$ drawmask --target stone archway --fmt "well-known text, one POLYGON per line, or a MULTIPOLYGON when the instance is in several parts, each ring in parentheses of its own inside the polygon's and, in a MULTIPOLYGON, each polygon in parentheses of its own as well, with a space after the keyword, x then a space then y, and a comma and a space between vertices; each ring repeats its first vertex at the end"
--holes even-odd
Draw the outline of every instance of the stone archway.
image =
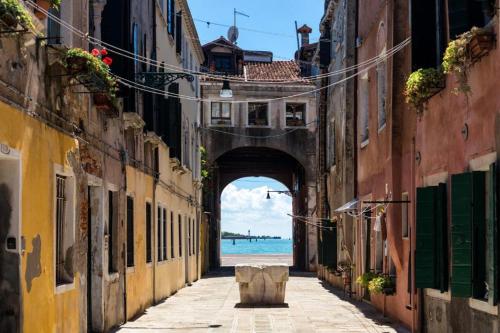
MULTIPOLYGON (((209 187, 205 192, 205 209, 210 212, 210 234, 209 238, 210 248, 210 268, 220 268, 220 261, 221 203, 220 199, 222 192, 227 185, 236 180, 244 177, 261 176, 274 179, 282 183, 293 193, 292 210, 294 215, 309 215, 311 209, 308 205, 315 202, 315 198, 310 198, 311 194, 316 192, 311 190, 311 185, 306 181, 310 177, 306 171, 312 172, 315 170, 309 170, 293 156, 280 150, 266 147, 239 147, 221 154, 214 160, 210 162, 212 175, 209 187)), ((314 270, 316 258, 316 230, 312 230, 297 219, 293 219, 293 263, 295 268, 305 270, 314 270)))

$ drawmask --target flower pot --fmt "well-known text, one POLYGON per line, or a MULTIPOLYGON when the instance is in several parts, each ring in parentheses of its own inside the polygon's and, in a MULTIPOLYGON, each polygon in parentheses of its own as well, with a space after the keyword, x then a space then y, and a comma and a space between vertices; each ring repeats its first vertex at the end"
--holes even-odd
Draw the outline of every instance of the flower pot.
MULTIPOLYGON (((36 4, 40 7, 46 11, 48 11, 51 6, 51 5, 50 1, 46 0, 36 0, 36 4)), ((41 20, 45 19, 47 17, 46 14, 36 9, 35 9, 34 13, 37 18, 41 20)))
POLYGON ((385 289, 384 287, 382 293, 389 296, 394 294, 395 292, 395 288, 393 287, 386 287, 385 289))
POLYGON ((105 93, 97 93, 93 95, 93 97, 94 105, 98 111, 100 111, 111 117, 116 117, 119 113, 116 107, 112 97, 105 93))
POLYGON ((472 37, 468 46, 468 48, 472 61, 476 61, 480 58, 485 55, 493 48, 494 44, 494 34, 490 33, 482 33, 480 34, 476 34, 472 37))
POLYGON ((18 23, 19 23, 17 18, 15 16, 8 12, 6 12, 1 15, 0 20, 3 23, 1 24, 5 26, 8 28, 13 28, 17 27, 18 23))

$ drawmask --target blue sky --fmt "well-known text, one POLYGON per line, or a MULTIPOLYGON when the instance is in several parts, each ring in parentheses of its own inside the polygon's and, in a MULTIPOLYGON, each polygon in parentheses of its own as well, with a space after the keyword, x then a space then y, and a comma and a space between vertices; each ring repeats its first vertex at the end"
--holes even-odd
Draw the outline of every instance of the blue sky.
POLYGON ((292 219, 287 214, 292 214, 292 198, 284 194, 271 193, 271 200, 266 199, 268 190, 287 190, 283 184, 269 178, 261 177, 252 177, 250 178, 243 178, 228 185, 224 190, 221 197, 221 203, 222 215, 221 222, 223 231, 237 232, 245 235, 250 229, 252 235, 259 235, 280 236, 284 238, 292 238, 292 219))
POLYGON ((202 44, 213 40, 221 36, 227 37, 228 28, 212 25, 208 28, 206 23, 196 21, 196 19, 229 25, 233 24, 233 8, 250 16, 250 18, 237 16, 237 27, 246 28, 280 34, 280 36, 274 36, 247 31, 240 29, 238 44, 241 48, 264 51, 272 51, 276 60, 292 59, 297 48, 294 23, 296 19, 299 27, 305 23, 309 25, 313 30, 310 41, 316 41, 319 36, 318 25, 324 10, 324 0, 244 0, 188 0, 189 4, 202 44))

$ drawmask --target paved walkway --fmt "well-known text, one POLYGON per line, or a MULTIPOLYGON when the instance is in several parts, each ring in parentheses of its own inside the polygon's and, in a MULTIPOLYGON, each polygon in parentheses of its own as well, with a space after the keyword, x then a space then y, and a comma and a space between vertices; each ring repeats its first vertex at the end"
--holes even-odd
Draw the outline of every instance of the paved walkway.
POLYGON ((313 333, 325 332, 400 332, 405 330, 399 330, 367 304, 359 302, 352 303, 342 300, 341 296, 310 274, 303 274, 291 277, 287 285, 286 298, 287 305, 280 307, 241 307, 237 305, 239 301, 238 287, 234 280, 233 274, 226 270, 208 276, 188 287, 183 289, 162 303, 147 310, 145 314, 135 321, 126 324, 118 331, 122 333, 163 332, 255 332, 263 333, 280 332, 286 333, 297 332, 313 333))

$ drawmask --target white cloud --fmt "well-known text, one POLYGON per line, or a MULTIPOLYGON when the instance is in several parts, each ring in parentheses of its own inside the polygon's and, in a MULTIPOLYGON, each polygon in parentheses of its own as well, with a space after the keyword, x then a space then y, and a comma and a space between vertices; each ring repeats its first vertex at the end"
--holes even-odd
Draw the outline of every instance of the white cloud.
POLYGON ((229 184, 223 192, 221 197, 222 219, 222 230, 227 231, 245 234, 250 230, 253 235, 259 235, 280 236, 289 239, 292 235, 292 218, 286 214, 292 214, 292 199, 288 196, 284 194, 271 193, 271 200, 266 199, 267 191, 272 189, 267 186, 263 186, 251 189, 239 188, 233 184, 229 184))

